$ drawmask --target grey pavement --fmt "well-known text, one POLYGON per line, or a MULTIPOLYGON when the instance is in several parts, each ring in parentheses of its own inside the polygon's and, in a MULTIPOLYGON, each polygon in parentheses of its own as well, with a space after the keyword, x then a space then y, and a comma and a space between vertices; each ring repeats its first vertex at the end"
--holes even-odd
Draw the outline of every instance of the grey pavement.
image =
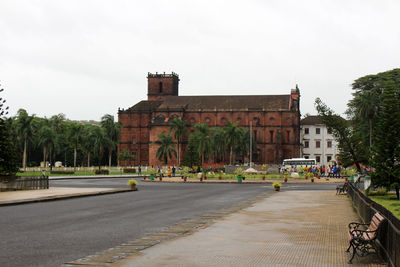
MULTIPOLYGON (((358 219, 351 206, 350 200, 344 195, 336 196, 333 190, 328 191, 294 191, 278 192, 269 197, 264 199, 249 207, 218 220, 207 227, 179 237, 142 250, 123 260, 115 262, 112 266, 124 267, 139 266, 348 266, 347 262, 349 257, 345 250, 348 244, 346 233, 347 224, 358 219)), ((356 266, 382 266, 382 262, 374 255, 363 258, 356 257, 352 264, 356 266)))

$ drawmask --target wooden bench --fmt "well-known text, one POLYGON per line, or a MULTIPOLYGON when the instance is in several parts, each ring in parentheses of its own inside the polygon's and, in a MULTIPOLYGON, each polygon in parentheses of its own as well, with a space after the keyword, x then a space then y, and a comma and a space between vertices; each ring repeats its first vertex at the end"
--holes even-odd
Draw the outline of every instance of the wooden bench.
POLYGON ((338 185, 336 188, 336 194, 347 193, 348 187, 348 183, 347 181, 342 185, 338 185))
POLYGON ((359 256, 363 257, 369 254, 377 252, 375 241, 377 238, 382 225, 385 219, 381 214, 377 212, 372 218, 370 224, 365 224, 353 222, 348 225, 349 231, 348 229, 348 234, 349 246, 346 252, 350 252, 350 248, 352 248, 352 255, 348 263, 351 264, 353 259, 356 254, 359 256))

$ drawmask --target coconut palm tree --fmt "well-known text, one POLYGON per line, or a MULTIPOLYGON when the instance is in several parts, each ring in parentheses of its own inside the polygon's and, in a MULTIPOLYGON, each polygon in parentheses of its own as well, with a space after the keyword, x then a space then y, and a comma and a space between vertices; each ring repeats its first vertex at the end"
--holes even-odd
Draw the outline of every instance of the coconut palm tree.
POLYGON ((23 141, 24 146, 23 151, 22 167, 25 169, 26 168, 27 156, 27 148, 28 144, 32 139, 34 130, 33 125, 33 123, 35 115, 28 115, 27 111, 23 109, 19 109, 17 113, 17 132, 19 136, 23 141))
POLYGON ((107 148, 108 150, 108 155, 109 167, 111 167, 111 163, 112 153, 118 144, 121 138, 120 129, 121 131, 122 124, 118 122, 114 122, 114 116, 110 115, 111 114, 107 114, 102 117, 101 121, 101 125, 105 130, 105 132, 109 140, 107 148))
POLYGON ((226 150, 226 146, 225 133, 222 129, 215 127, 211 129, 212 143, 213 152, 215 161, 219 161, 220 162, 225 160, 226 150))
POLYGON ((196 130, 195 132, 191 134, 189 142, 191 142, 196 148, 197 152, 201 159, 201 163, 203 167, 203 165, 206 157, 211 153, 212 139, 210 130, 207 125, 207 124, 204 123, 200 123, 195 125, 192 127, 196 130))
POLYGON ((164 162, 164 164, 167 164, 168 160, 168 158, 172 159, 173 156, 177 157, 177 153, 175 149, 175 145, 172 138, 169 134, 165 135, 164 133, 159 133, 158 136, 159 140, 154 143, 160 146, 157 150, 156 155, 156 156, 159 160, 164 162))
POLYGON ((80 145, 82 141, 83 137, 83 126, 80 124, 72 124, 69 129, 68 134, 68 139, 70 144, 74 149, 74 170, 76 169, 76 165, 77 151, 78 145, 80 145))
POLYGON ((169 122, 170 126, 169 134, 172 130, 174 133, 174 137, 177 141, 177 150, 178 150, 177 154, 177 158, 178 166, 180 166, 180 144, 184 136, 187 136, 188 132, 187 126, 187 122, 178 117, 175 117, 169 122))
POLYGON ((38 136, 38 144, 43 150, 43 162, 46 163, 47 159, 47 155, 49 155, 49 158, 50 166, 52 166, 52 157, 54 153, 56 147, 57 137, 55 131, 50 127, 46 125, 40 128, 38 136))
POLYGON ((229 121, 227 121, 227 123, 225 127, 224 128, 225 135, 227 147, 229 148, 230 154, 229 164, 232 165, 232 160, 233 152, 235 148, 238 144, 240 139, 241 133, 238 126, 238 122, 234 123, 232 123, 229 121))
POLYGON ((97 154, 98 158, 98 165, 99 171, 101 168, 101 162, 103 158, 104 150, 105 148, 110 146, 111 141, 108 137, 104 128, 99 127, 95 127, 97 128, 94 128, 94 135, 95 137, 94 148, 97 154))
POLYGON ((377 116, 378 110, 378 98, 377 94, 373 91, 371 90, 367 90, 369 91, 364 91, 361 93, 355 96, 355 97, 352 104, 355 106, 356 110, 356 115, 357 115, 362 119, 368 120, 369 126, 369 144, 372 148, 373 122, 374 118, 377 116))
POLYGON ((94 127, 99 128, 96 126, 89 126, 84 128, 84 133, 82 141, 82 147, 85 152, 86 152, 87 158, 87 167, 90 167, 90 160, 91 154, 94 150, 94 149, 96 142, 96 137, 95 128, 92 127, 94 127))

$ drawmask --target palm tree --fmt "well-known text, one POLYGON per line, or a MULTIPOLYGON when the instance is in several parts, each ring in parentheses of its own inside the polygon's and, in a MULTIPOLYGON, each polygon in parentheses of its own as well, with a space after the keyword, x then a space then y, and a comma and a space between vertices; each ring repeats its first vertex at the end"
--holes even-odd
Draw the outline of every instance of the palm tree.
POLYGON ((378 112, 378 106, 377 108, 378 101, 378 97, 373 91, 369 90, 365 91, 360 94, 356 95, 354 99, 352 104, 355 106, 356 110, 356 115, 363 119, 368 120, 369 124, 369 144, 371 148, 372 146, 372 136, 373 124, 373 120, 376 116, 378 112))
POLYGON ((38 145, 42 147, 43 151, 43 162, 46 163, 47 159, 47 155, 49 155, 50 166, 52 166, 52 156, 56 147, 56 139, 57 137, 55 131, 51 128, 49 126, 45 125, 40 128, 39 132, 38 141, 38 145))
POLYGON ((180 145, 182 138, 182 137, 187 136, 188 132, 187 126, 187 122, 178 117, 174 117, 170 122, 170 128, 169 132, 170 134, 172 130, 174 133, 174 137, 177 141, 177 151, 178 149, 177 158, 178 166, 180 166, 180 145))
POLYGON ((102 127, 105 129, 105 132, 110 142, 108 142, 108 147, 107 145, 108 151, 109 167, 111 167, 111 163, 112 153, 118 144, 121 138, 120 129, 121 131, 122 124, 118 122, 114 122, 114 118, 111 114, 107 114, 102 117, 101 122, 102 127))
POLYGON ((237 128, 238 122, 234 123, 232 123, 229 121, 227 121, 227 123, 225 127, 224 128, 225 135, 227 147, 229 148, 230 154, 230 158, 229 163, 231 166, 232 162, 233 151, 238 144, 240 139, 240 131, 238 127, 237 128))
POLYGON ((215 160, 220 162, 225 160, 226 150, 226 145, 225 134, 223 130, 219 128, 215 127, 211 129, 212 140, 212 144, 214 157, 215 160))
POLYGON ((164 133, 160 133, 159 135, 158 133, 159 140, 155 142, 159 147, 156 152, 156 156, 159 160, 164 162, 164 164, 167 164, 168 160, 168 158, 172 159, 173 154, 176 158, 177 154, 177 153, 175 149, 175 145, 172 138, 169 134, 165 135, 164 133))
POLYGON ((94 130, 95 141, 94 144, 95 151, 97 152, 98 160, 98 167, 100 171, 101 165, 101 161, 103 157, 105 147, 109 147, 111 141, 108 137, 106 133, 104 128, 96 127, 94 130))
POLYGON ((22 166, 25 170, 26 167, 27 155, 27 151, 28 141, 29 143, 32 139, 33 133, 34 132, 33 127, 34 115, 29 116, 26 110, 23 109, 19 109, 17 113, 17 131, 19 136, 23 141, 24 145, 23 152, 22 166))
POLYGON ((207 125, 208 124, 202 123, 203 124, 200 123, 193 126, 193 128, 197 131, 193 133, 192 133, 190 137, 191 140, 188 141, 192 142, 195 145, 197 152, 201 158, 202 167, 205 161, 206 156, 207 156, 211 153, 212 137, 209 135, 211 134, 210 130, 207 125))
MULTIPOLYGON (((82 141, 82 147, 85 152, 86 152, 87 156, 87 167, 90 167, 90 159, 91 153, 93 150, 95 146, 96 142, 96 136, 94 128, 91 126, 89 126, 84 128, 84 133, 82 141)), ((97 128, 99 127, 93 126, 97 128)))
POLYGON ((80 145, 82 141, 83 137, 83 126, 79 124, 72 124, 68 132, 68 138, 69 142, 72 146, 74 149, 74 170, 76 169, 76 165, 77 151, 78 145, 80 145))

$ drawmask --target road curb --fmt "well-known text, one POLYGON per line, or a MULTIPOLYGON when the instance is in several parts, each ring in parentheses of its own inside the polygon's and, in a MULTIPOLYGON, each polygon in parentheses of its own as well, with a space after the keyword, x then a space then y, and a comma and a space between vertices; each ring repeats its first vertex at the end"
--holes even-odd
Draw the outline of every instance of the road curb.
POLYGON ((126 175, 101 175, 97 176, 51 176, 49 177, 49 181, 56 180, 61 180, 78 179, 94 179, 113 178, 141 178, 144 176, 126 175))
POLYGON ((128 189, 114 189, 112 190, 108 190, 95 192, 85 193, 81 193, 62 195, 51 196, 38 198, 28 199, 19 200, 13 201, 8 201, 2 202, 1 201, 0 206, 8 206, 26 204, 40 202, 53 201, 69 199, 74 198, 78 198, 92 196, 121 193, 127 192, 131 192, 134 190, 128 189))

